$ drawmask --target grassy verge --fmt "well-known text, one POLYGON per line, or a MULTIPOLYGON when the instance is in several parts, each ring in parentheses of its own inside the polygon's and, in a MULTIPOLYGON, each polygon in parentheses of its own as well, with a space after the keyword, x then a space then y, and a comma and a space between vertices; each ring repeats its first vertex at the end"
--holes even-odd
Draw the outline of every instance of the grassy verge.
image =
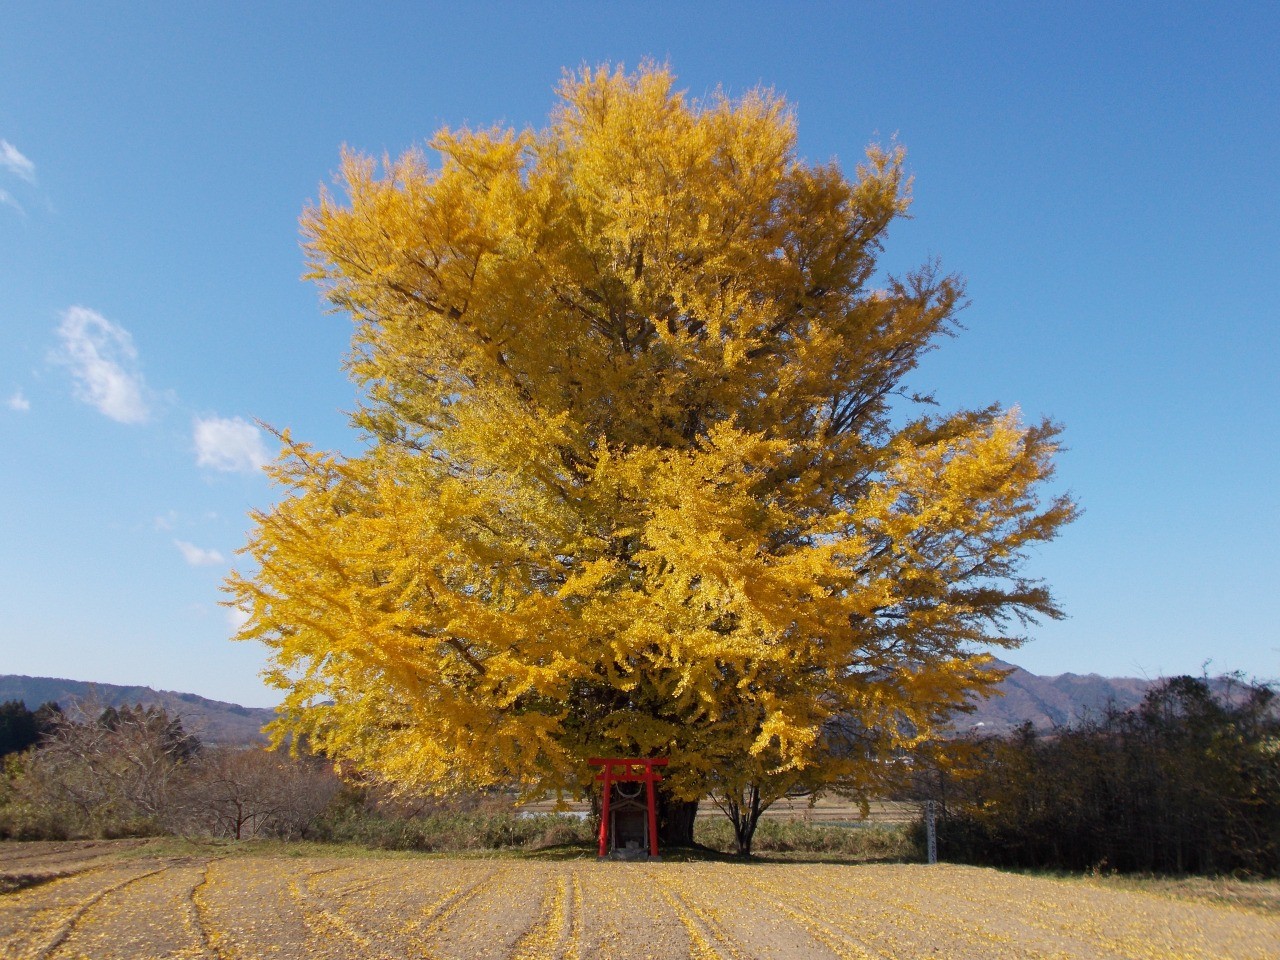
MULTIPOLYGON (((812 825, 799 821, 761 820, 753 841, 753 853, 760 855, 798 854, 828 856, 861 862, 919 860, 919 852, 909 824, 873 824, 845 827, 812 825)), ((731 853, 737 850, 732 827, 727 818, 698 818, 695 827, 695 838, 697 842, 717 851, 731 853)))
POLYGON ((1274 916, 1280 914, 1280 879, 1246 879, 1230 877, 1169 877, 1146 875, 1090 874, 1082 877, 1073 875, 1074 880, 1107 889, 1128 890, 1152 894, 1171 899, 1225 905, 1274 916))
MULTIPOLYGON (((361 858, 429 854, 470 857, 516 857, 549 860, 595 858, 595 835, 587 821, 557 815, 520 817, 504 813, 449 813, 410 818, 351 817, 326 824, 314 840, 219 840, 203 838, 159 837, 135 841, 117 853, 123 856, 236 856, 361 858)), ((919 859, 916 847, 907 825, 870 825, 862 827, 813 826, 799 822, 763 821, 757 832, 753 849, 756 859, 778 861, 882 862, 919 859)), ((718 818, 699 818, 694 834, 699 847, 662 850, 663 859, 674 862, 713 860, 734 861, 736 848, 730 824, 718 818)))
POLYGON ((484 850, 533 850, 566 845, 590 843, 592 836, 590 825, 578 818, 554 815, 522 816, 509 812, 490 813, 476 812, 441 812, 406 818, 388 818, 365 814, 335 818, 322 824, 317 833, 319 839, 338 844, 351 844, 385 850, 410 850, 424 852, 455 853, 484 850))
MULTIPOLYGON (((388 815, 353 806, 339 807, 309 828, 306 840, 239 840, 155 836, 122 841, 108 856, 162 856, 368 857, 388 853, 441 854, 470 857, 525 856, 541 859, 572 859, 595 856, 595 835, 590 822, 576 817, 551 814, 528 816, 505 810, 442 810, 411 816, 388 815)), ((858 862, 916 860, 919 854, 909 825, 873 824, 846 827, 810 825, 799 821, 763 820, 756 834, 753 851, 758 859, 858 862)), ((731 860, 737 849, 730 823, 720 816, 699 817, 695 830, 696 848, 663 850, 663 858, 670 860, 731 860)))

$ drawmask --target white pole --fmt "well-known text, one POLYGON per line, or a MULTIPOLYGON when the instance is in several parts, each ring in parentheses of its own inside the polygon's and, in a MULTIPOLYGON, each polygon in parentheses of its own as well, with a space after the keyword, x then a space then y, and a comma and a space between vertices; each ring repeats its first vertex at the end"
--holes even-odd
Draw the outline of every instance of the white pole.
POLYGON ((936 804, 934 800, 926 800, 925 805, 925 819, 927 843, 927 863, 932 864, 937 864, 936 823, 936 804))

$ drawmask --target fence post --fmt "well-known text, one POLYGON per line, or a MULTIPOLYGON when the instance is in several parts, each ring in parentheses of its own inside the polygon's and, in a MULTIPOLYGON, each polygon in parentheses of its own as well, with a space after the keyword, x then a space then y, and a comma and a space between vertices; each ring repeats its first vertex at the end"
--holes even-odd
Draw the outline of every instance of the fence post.
POLYGON ((925 801, 925 818, 927 849, 927 864, 937 864, 936 823, 936 802, 931 799, 925 801))

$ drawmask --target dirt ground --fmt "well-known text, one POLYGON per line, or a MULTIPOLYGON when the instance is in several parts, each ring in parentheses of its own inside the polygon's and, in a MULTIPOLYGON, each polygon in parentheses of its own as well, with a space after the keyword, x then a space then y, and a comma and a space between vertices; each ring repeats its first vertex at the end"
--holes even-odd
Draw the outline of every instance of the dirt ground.
POLYGON ((1267 958, 1280 957, 1280 912, 1179 894, 1175 887, 1146 890, 948 865, 712 862, 600 863, 593 859, 454 859, 420 856, 359 856, 219 855, 219 850, 163 856, 143 844, 121 843, 0 844, 0 919, 0 956, 17 960, 196 958, 203 960, 422 958, 500 958, 584 960, 588 958, 777 958, 885 958, 1071 958, 1267 958))

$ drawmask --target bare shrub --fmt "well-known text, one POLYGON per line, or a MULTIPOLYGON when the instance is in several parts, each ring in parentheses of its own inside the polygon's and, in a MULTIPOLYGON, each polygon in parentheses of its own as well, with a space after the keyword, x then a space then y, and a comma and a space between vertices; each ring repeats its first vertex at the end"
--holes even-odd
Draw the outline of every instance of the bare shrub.
POLYGON ((339 790, 340 782, 330 769, 319 760, 291 758, 284 754, 256 748, 219 747, 206 749, 184 789, 182 826, 185 832, 194 832, 232 839, 247 839, 261 837, 297 838, 307 836, 339 790))
POLYGON ((199 741, 185 733, 180 721, 159 708, 127 707, 98 710, 96 704, 86 703, 53 717, 41 745, 23 757, 11 778, 9 792, 10 830, 14 835, 59 837, 136 835, 162 832, 171 813, 185 768, 199 750, 199 741))

